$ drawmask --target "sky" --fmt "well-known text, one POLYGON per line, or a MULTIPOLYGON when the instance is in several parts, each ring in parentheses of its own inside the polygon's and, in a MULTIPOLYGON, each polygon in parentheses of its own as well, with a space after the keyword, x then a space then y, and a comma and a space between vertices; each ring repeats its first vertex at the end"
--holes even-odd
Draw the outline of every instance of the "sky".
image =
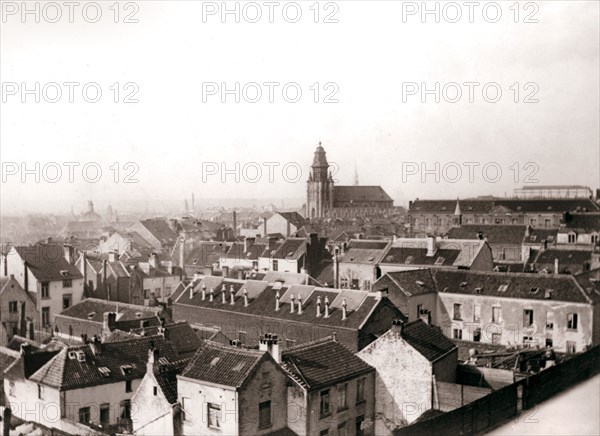
POLYGON ((226 2, 230 13, 223 16, 223 2, 157 1, 80 3, 71 13, 65 2, 27 2, 32 12, 23 14, 22 2, 2 2, 0 38, 0 77, 3 91, 0 109, 1 213, 83 211, 89 198, 102 207, 110 203, 121 210, 182 203, 194 191, 197 206, 216 199, 286 199, 286 205, 302 205, 314 150, 321 141, 339 184, 353 184, 356 170, 361 184, 382 185, 399 206, 415 198, 451 198, 484 195, 509 195, 522 185, 574 184, 600 188, 600 60, 599 1, 570 1, 480 2, 471 12, 464 2, 427 2, 427 8, 440 13, 422 15, 423 2, 370 1, 226 2))

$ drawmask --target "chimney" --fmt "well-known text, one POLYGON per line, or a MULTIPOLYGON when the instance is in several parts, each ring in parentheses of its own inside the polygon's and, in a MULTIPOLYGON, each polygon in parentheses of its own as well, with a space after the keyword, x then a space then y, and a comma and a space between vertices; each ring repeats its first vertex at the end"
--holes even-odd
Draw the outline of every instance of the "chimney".
POLYGON ((3 257, 3 274, 6 278, 8 275, 8 254, 4 254, 3 257))
MULTIPOLYGON (((194 295, 194 287, 193 283, 190 283, 189 288, 189 299, 193 299, 194 295)), ((203 298, 201 299, 204 299, 204 294, 203 292, 203 298)))
POLYGON ((324 301, 325 305, 325 309, 324 318, 329 318, 329 304, 330 304, 328 296, 326 296, 324 301))
POLYGON ((302 313, 302 297, 300 293, 298 296, 298 309, 297 311, 300 316, 302 313))
POLYGON ((24 260, 23 262, 24 272, 24 289, 25 291, 29 291, 29 271, 27 261, 24 260))
POLYGON ((277 363, 281 363, 281 354, 278 336, 276 335, 272 335, 272 337, 271 354, 273 358, 277 363))
POLYGON ((321 316, 321 296, 318 296, 316 306, 316 316, 319 317, 321 316))
POLYGON ((29 339, 33 341, 34 339, 35 341, 35 334, 34 323, 33 321, 29 321, 28 326, 29 339))
POLYGON ((345 298, 343 298, 342 303, 342 320, 346 320, 347 318, 347 303, 345 298))
POLYGON ((234 238, 237 234, 237 215, 236 211, 233 211, 233 232, 234 238))
POLYGON ((212 302, 214 298, 214 289, 212 286, 209 291, 209 301, 212 302))
POLYGON ((64 256, 67 261, 70 265, 75 263, 74 254, 74 248, 70 245, 66 245, 66 243, 63 247, 64 251, 64 256))
POLYGON ((339 250, 338 247, 334 247, 333 264, 333 287, 337 289, 339 286, 339 267, 338 254, 339 250))
POLYGON ((436 247, 436 239, 434 235, 428 235, 427 238, 427 251, 426 256, 429 257, 433 257, 435 254, 437 248, 436 247))
POLYGON ((82 257, 82 261, 81 272, 83 276, 84 284, 84 294, 89 297, 89 293, 86 293, 86 286, 88 286, 87 273, 87 256, 85 251, 83 251, 82 257))
POLYGON ((206 284, 203 283, 201 288, 202 292, 202 301, 204 301, 206 297, 206 284))
POLYGON ((184 256, 185 258, 185 238, 183 235, 180 239, 179 261, 179 265, 182 269, 183 271, 185 263, 185 261, 184 256))
POLYGON ((111 299, 110 293, 109 293, 107 285, 107 269, 108 269, 107 265, 107 261, 105 258, 103 261, 103 278, 102 280, 103 288, 105 291, 107 300, 110 301, 111 299))
POLYGON ((230 290, 230 305, 234 305, 235 303, 235 293, 233 285, 231 285, 230 290))
POLYGON ((238 269, 237 272, 237 279, 239 280, 243 280, 244 278, 244 270, 240 269, 238 269))
POLYGON ((281 363, 281 353, 279 343, 278 336, 267 332, 259 342, 259 351, 266 351, 270 353, 273 358, 277 363, 281 363))
POLYGON ((397 319, 393 321, 392 324, 391 330, 400 334, 401 336, 402 334, 404 321, 397 319))
MULTIPOLYGON (((264 236, 267 236, 268 232, 267 231, 267 218, 265 217, 263 217, 263 228, 264 236)), ((270 242, 270 237, 269 240, 270 242)))
POLYGON ((222 300, 222 304, 226 304, 226 288, 224 285, 221 290, 222 300))
POLYGON ((108 261, 112 263, 113 262, 117 262, 118 258, 118 253, 115 251, 110 251, 108 255, 108 261))
POLYGON ((28 343, 21 343, 20 348, 20 354, 22 355, 29 354, 31 351, 31 345, 28 343))
POLYGON ((248 299, 248 292, 246 287, 244 287, 243 291, 244 303, 244 307, 248 307, 249 302, 248 299))
POLYGON ((278 311, 280 310, 280 294, 278 290, 276 293, 276 306, 275 310, 278 311))
POLYGON ((290 237, 291 231, 291 224, 289 220, 290 219, 286 219, 286 237, 290 237))
POLYGON ((101 354, 102 350, 102 344, 100 339, 96 334, 92 339, 89 344, 91 350, 95 357, 101 354))
POLYGON ((554 263, 554 274, 559 274, 559 259, 557 258, 555 258, 554 263))
POLYGON ((148 351, 148 355, 147 370, 148 373, 153 373, 155 368, 158 366, 159 362, 159 350, 154 347, 154 343, 152 342, 151 341, 151 345, 148 351))
POLYGON ((154 269, 158 268, 158 256, 156 252, 152 252, 149 258, 148 262, 154 269))
POLYGON ((290 296, 290 313, 294 313, 294 306, 295 302, 294 295, 293 292, 290 296))
POLYGON ((418 315, 420 319, 424 322, 429 325, 431 324, 431 312, 428 310, 421 310, 419 314, 418 315))

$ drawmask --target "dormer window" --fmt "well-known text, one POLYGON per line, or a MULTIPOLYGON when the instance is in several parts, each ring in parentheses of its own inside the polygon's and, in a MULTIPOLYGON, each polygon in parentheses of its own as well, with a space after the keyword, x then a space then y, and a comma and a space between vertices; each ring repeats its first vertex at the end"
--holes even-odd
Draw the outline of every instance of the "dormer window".
POLYGON ((199 258, 194 258, 192 262, 192 264, 196 265, 199 261, 199 258))
POLYGON ((96 312, 91 312, 87 314, 87 318, 89 319, 93 319, 96 314, 96 312))
POLYGON ((109 368, 107 367, 101 367, 97 369, 101 374, 104 377, 109 377, 111 372, 109 368))
POLYGON ((61 276, 66 277, 68 277, 69 273, 68 270, 61 270, 60 272, 61 276))
POLYGON ((131 374, 133 369, 132 365, 128 364, 124 365, 121 365, 120 368, 123 375, 129 375, 131 374))
POLYGON ((508 284, 503 284, 499 286, 498 291, 502 293, 506 291, 508 287, 508 284))
POLYGON ((440 257, 437 258, 435 262, 435 265, 443 265, 443 264, 445 260, 445 258, 440 256, 440 257))
POLYGON ((539 290, 539 288, 535 287, 533 288, 531 288, 530 291, 531 294, 537 294, 539 290))
POLYGON ((476 295, 477 294, 482 294, 483 292, 483 288, 479 287, 475 288, 476 295))
POLYGON ((423 287, 425 286, 425 283, 423 281, 417 280, 416 283, 418 286, 423 287))
POLYGON ((464 288, 465 287, 466 287, 468 283, 466 282, 461 282, 460 285, 460 287, 464 288))
POLYGON ((410 264, 412 263, 414 258, 412 257, 414 256, 410 255, 405 259, 405 264, 410 264))

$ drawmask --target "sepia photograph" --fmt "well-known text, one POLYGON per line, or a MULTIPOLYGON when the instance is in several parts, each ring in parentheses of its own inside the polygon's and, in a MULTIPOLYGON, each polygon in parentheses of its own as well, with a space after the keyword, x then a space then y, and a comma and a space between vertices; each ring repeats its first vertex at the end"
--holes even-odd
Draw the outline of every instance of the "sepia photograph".
POLYGON ((600 0, 295 0, 66 0, 0 0, 0 436, 549 436, 600 436, 600 0))

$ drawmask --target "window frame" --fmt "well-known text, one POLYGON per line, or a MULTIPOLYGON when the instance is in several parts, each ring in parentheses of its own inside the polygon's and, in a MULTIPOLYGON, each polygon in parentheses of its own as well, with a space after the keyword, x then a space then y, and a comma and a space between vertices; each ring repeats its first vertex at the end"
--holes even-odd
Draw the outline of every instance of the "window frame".
POLYGON ((332 412, 331 407, 331 397, 330 388, 319 391, 319 413, 320 419, 331 415, 332 412))
POLYGON ((207 420, 207 427, 215 429, 221 429, 221 406, 215 403, 207 402, 206 416, 207 420), (214 417, 214 422, 212 421, 214 417))
POLYGON ((259 412, 258 418, 259 422, 259 429, 263 429, 272 427, 273 423, 272 410, 272 404, 271 400, 266 400, 258 404, 259 412), (268 418, 268 422, 263 422, 263 417, 267 416, 263 414, 264 410, 268 410, 268 418), (267 405, 263 408, 260 406, 267 405))
POLYGON ((356 400, 356 404, 358 404, 362 403, 366 401, 365 392, 366 381, 366 377, 361 377, 357 379, 356 400))

